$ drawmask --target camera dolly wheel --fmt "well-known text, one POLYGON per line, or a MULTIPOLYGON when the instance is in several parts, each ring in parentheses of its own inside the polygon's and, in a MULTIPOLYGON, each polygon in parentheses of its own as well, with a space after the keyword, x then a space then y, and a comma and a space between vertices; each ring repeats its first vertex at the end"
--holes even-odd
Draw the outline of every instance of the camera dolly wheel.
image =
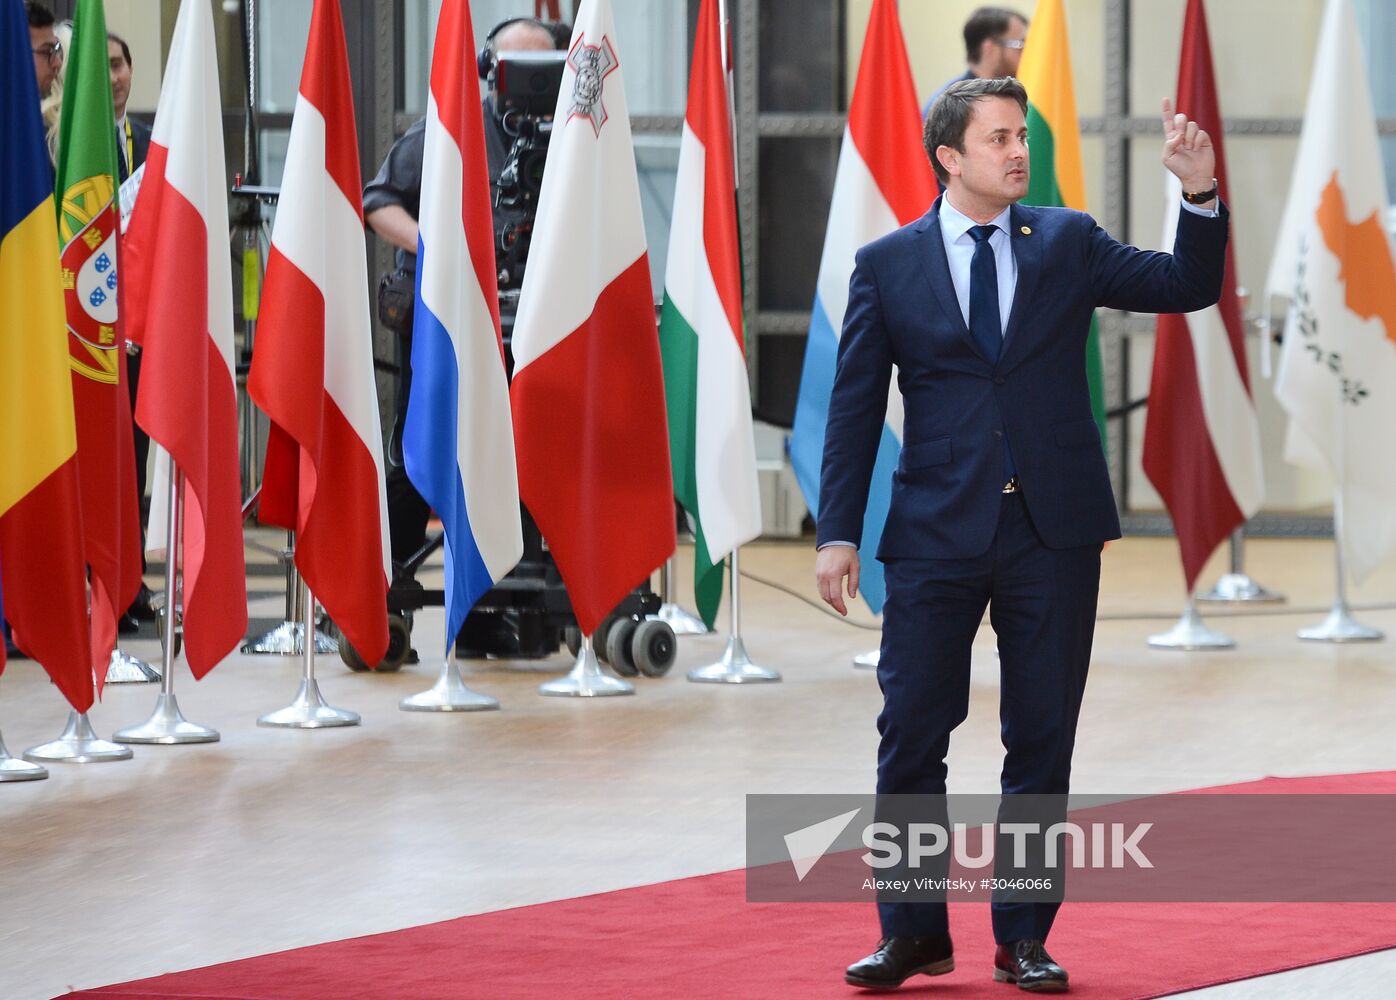
MULTIPOLYGON (((377 665, 376 670, 382 672, 397 672, 407 662, 411 648, 412 623, 410 614, 401 614, 389 611, 387 618, 388 630, 388 646, 383 660, 377 665)), ((339 646, 341 659, 348 668, 356 672, 366 672, 376 669, 367 663, 347 639, 341 635, 339 646)))
POLYGON ((677 654, 676 636, 669 623, 658 620, 645 620, 637 624, 630 638, 630 650, 631 658, 640 674, 653 678, 664 676, 674 664, 677 654))
POLYGON ((606 630, 605 647, 607 661, 617 674, 623 677, 633 677, 638 675, 639 671, 632 654, 631 640, 637 629, 637 623, 631 618, 619 618, 606 630))

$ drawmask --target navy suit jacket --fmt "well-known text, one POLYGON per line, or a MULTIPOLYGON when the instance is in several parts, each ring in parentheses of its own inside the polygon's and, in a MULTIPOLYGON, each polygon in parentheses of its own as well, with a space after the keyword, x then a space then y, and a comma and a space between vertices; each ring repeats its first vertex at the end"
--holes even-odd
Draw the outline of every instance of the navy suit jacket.
POLYGON ((826 430, 817 531, 818 545, 837 540, 858 544, 894 364, 905 410, 902 447, 878 558, 964 559, 984 553, 992 542, 1000 508, 1005 439, 1011 451, 1029 513, 1042 540, 1050 549, 1092 545, 1120 536, 1120 526, 1102 446, 1092 415, 1086 372, 1085 349, 1093 311, 1100 306, 1139 312, 1186 313, 1214 304, 1221 295, 1227 228, 1226 208, 1214 219, 1181 210, 1173 254, 1142 250, 1116 242, 1085 213, 1059 208, 1012 206, 1010 236, 1018 270, 1015 294, 998 363, 984 357, 964 323, 950 274, 939 224, 939 199, 924 217, 858 250, 852 276, 826 430))

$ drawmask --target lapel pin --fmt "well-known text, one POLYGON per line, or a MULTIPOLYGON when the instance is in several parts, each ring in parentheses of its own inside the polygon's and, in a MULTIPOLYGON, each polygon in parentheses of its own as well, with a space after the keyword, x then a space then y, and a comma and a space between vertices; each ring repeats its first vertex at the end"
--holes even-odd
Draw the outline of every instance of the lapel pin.
POLYGON ((1026 236, 1032 234, 1032 230, 1029 226, 1024 225, 1020 229, 1021 234, 1026 236))

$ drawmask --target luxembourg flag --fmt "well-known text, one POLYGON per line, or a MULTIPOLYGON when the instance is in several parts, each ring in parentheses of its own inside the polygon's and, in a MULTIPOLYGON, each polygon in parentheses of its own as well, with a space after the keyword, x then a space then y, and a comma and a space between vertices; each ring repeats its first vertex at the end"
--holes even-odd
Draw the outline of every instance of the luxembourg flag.
MULTIPOLYGON (((920 217, 928 210, 938 193, 934 175, 921 143, 921 115, 894 0, 874 0, 838 163, 790 445, 792 464, 809 509, 818 518, 820 472, 828 410, 855 252, 862 246, 920 217)), ((890 503, 891 480, 900 452, 903 410, 894 375, 889 386, 888 411, 870 487, 860 554, 860 592, 875 613, 880 611, 886 597, 881 565, 875 557, 890 503)))
POLYGON ((128 336, 145 347, 135 420, 167 451, 183 474, 184 640, 187 660, 196 678, 201 678, 238 645, 248 627, 233 349, 232 289, 227 242, 229 229, 221 105, 212 16, 208 0, 184 0, 180 7, 168 56, 144 178, 126 238, 126 270, 121 292, 128 299, 128 336))
POLYGON ((389 576, 385 482, 374 370, 354 107, 339 0, 316 0, 290 137, 261 310, 263 316, 249 379, 249 393, 271 419, 261 498, 261 520, 296 531, 295 561, 308 585, 356 651, 370 664, 383 659, 388 643, 386 605, 389 576))
POLYGON ((475 74, 473 35, 467 0, 445 0, 440 15, 430 76, 419 221, 419 243, 412 355, 413 384, 404 433, 404 459, 409 478, 440 517, 445 531, 446 644, 449 649, 472 606, 520 560, 523 549, 515 450, 499 320, 493 230, 481 108, 475 74))

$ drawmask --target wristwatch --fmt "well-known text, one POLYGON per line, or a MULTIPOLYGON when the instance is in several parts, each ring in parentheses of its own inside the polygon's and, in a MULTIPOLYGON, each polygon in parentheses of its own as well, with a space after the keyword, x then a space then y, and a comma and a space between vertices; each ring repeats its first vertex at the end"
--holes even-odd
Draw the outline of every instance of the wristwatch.
POLYGON ((1219 189, 1219 184, 1214 177, 1210 188, 1206 190, 1192 193, 1185 191, 1182 192, 1182 198, 1190 204, 1197 205, 1202 205, 1212 200, 1217 197, 1219 189))

